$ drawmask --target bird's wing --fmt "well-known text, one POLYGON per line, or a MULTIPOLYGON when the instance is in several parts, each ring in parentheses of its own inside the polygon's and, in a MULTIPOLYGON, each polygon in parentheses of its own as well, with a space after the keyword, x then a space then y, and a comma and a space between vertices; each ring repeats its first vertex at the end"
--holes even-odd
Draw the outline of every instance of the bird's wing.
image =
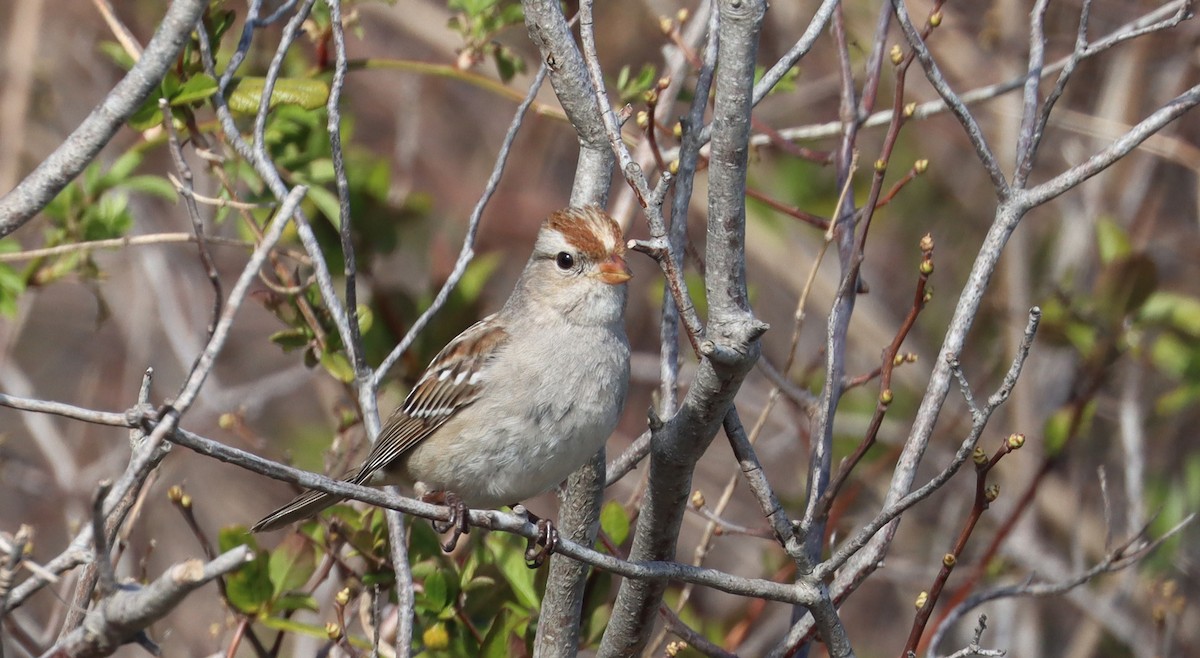
POLYGON ((508 333, 495 322, 495 315, 491 315, 471 326, 447 345, 432 361, 407 397, 403 405, 393 413, 359 471, 351 480, 357 483, 364 483, 378 470, 384 467, 429 436, 460 410, 477 399, 485 383, 485 366, 508 342, 508 333))

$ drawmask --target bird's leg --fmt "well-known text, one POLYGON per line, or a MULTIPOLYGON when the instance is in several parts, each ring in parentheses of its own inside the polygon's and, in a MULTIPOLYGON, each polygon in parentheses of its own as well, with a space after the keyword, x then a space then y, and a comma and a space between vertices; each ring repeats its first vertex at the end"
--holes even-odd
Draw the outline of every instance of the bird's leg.
POLYGON ((554 552, 559 542, 560 536, 558 531, 550 520, 540 518, 526 509, 521 505, 512 505, 513 512, 535 523, 538 529, 537 537, 529 540, 524 556, 528 568, 535 569, 540 567, 545 562, 546 558, 554 552))
POLYGON ((469 533, 469 511, 465 504, 459 496, 452 492, 432 491, 421 495, 422 501, 433 504, 446 505, 450 510, 450 518, 446 521, 432 520, 431 524, 435 532, 441 533, 452 532, 451 536, 441 545, 442 549, 448 553, 454 550, 460 537, 469 533))

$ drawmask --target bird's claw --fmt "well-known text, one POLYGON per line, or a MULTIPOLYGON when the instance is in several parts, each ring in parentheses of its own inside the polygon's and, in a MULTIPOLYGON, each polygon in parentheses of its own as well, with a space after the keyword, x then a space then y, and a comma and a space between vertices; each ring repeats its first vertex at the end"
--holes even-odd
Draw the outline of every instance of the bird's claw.
POLYGON ((441 543, 441 548, 448 553, 454 550, 460 537, 469 533, 469 511, 465 504, 460 497, 452 492, 433 492, 423 497, 424 502, 446 505, 450 510, 450 517, 447 521, 432 520, 431 524, 434 530, 439 534, 451 532, 450 536, 445 542, 441 543))
POLYGON ((529 540, 524 556, 528 568, 535 569, 543 565, 546 558, 556 550, 560 537, 559 532, 549 520, 543 519, 537 519, 538 537, 529 540))

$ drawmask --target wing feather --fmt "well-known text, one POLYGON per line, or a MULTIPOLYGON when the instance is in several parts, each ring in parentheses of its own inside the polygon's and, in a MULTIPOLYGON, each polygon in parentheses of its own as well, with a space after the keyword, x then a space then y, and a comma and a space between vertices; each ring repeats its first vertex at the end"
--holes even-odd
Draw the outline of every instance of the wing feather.
POLYGON ((507 343, 509 337, 506 331, 495 323, 493 314, 474 324, 452 341, 436 356, 407 397, 404 403, 389 419, 363 465, 352 480, 357 483, 364 483, 378 470, 385 467, 429 436, 444 424, 460 409, 475 401, 486 384, 485 368, 507 343))

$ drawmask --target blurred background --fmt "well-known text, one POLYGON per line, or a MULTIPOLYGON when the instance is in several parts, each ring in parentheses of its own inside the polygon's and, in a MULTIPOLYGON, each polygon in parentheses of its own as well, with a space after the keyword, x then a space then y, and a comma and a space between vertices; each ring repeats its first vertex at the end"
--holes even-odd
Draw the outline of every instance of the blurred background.
MULTIPOLYGON (((981 398, 1004 377, 1032 305, 1046 317, 1024 375, 981 441, 991 452, 1012 431, 1028 435, 1025 449, 1005 459, 995 474, 1002 493, 976 530, 949 588, 1019 583, 1031 574, 1055 582, 1088 568, 1143 525, 1156 537, 1200 507, 1200 257, 1198 121, 1194 113, 1169 126, 1116 166, 1028 216, 1012 238, 969 339, 962 368, 981 398)), ((367 62, 349 75, 344 101, 364 300, 374 317, 366 339, 375 364, 402 336, 448 275, 504 133, 540 59, 518 20, 472 45, 459 3, 401 0, 354 3, 349 57, 367 62), (413 71, 413 61, 443 65, 438 75, 413 71)), ((192 244, 162 244, 98 251, 89 258, 4 260, 23 288, 0 317, 0 391, 115 412, 132 407, 144 369, 154 368, 153 402, 174 394, 203 344, 213 293, 192 244)), ((893 403, 875 446, 834 508, 830 532, 835 545, 876 513, 962 285, 996 208, 992 187, 955 119, 944 113, 906 125, 893 156, 888 185, 923 158, 929 164, 874 219, 848 348, 848 376, 870 373, 911 307, 923 234, 935 239, 933 294, 903 348, 918 359, 897 369, 893 403)), ((276 335, 295 326, 279 293, 261 285, 239 314, 232 338, 183 427, 240 448, 316 470, 337 467, 362 447, 352 399, 332 364, 313 364, 276 335)), ((969 614, 940 650, 964 647, 980 610, 990 619, 984 643, 1020 656, 1188 656, 1200 650, 1195 596, 1200 589, 1198 530, 1189 527, 1137 566, 1050 600, 1006 599, 969 614)), ((98 3, 15 0, 0 4, 0 190, 9 190, 70 132, 123 74, 98 3)), ((449 303, 394 372, 379 407, 387 413, 430 357, 457 332, 500 305, 525 261, 539 221, 568 200, 578 145, 547 83, 517 138, 506 171, 481 223, 476 262, 449 303)), ((0 532, 35 525, 34 560, 57 556, 87 514, 97 481, 121 473, 129 454, 125 431, 0 409, 0 532)), ((1198 79, 1199 24, 1193 21, 1122 45, 1080 65, 1049 126, 1031 181, 1040 182, 1082 161, 1198 79)), ((187 489, 203 529, 250 523, 292 495, 290 487, 176 448, 156 474, 126 541, 118 573, 135 578, 200 553, 196 541, 164 493, 173 484, 187 489)), ((885 565, 841 609, 859 656, 896 655, 907 635, 916 594, 928 588, 969 511, 975 479, 962 472, 935 497, 906 514, 885 565)), ((753 308, 770 326, 762 358, 779 368, 787 359, 798 298, 822 238, 821 230, 750 199, 747 254, 753 308)), ((959 92, 1009 80, 1025 71, 1030 2, 949 3, 930 43, 946 76, 959 92)), ((647 66, 656 80, 669 42, 659 25, 695 3, 615 0, 597 6, 598 44, 614 101, 647 66)), ((608 456, 615 457, 646 428, 646 409, 657 401, 661 278, 651 260, 634 254, 628 327, 634 348, 634 389, 608 456)), ((827 33, 789 81, 754 110, 757 124, 781 132, 838 121, 840 63, 827 33)), ((822 217, 832 213, 838 193, 834 170, 765 139, 751 154, 749 192, 822 217)), ((790 608, 696 590, 687 617, 743 656, 764 654, 790 626, 790 608)), ((770 478, 795 514, 802 509, 812 420, 786 397, 765 417, 757 448, 770 478)), ((210 656, 228 643, 228 613, 211 591, 191 596, 154 634, 168 656, 210 656)), ((794 385, 818 393, 823 376, 826 317, 841 270, 831 251, 817 274, 791 375, 794 385)), ((121 198, 130 236, 191 231, 183 206, 142 190, 114 190, 74 200, 80 207, 121 198)), ((783 554, 769 540, 731 534, 716 537, 704 564, 744 575, 785 578, 783 554)), ((1021 100, 1011 93, 972 106, 1006 171, 1012 168, 1021 100)), ((797 40, 817 2, 773 3, 758 53, 768 67, 797 40)), ((174 171, 158 136, 126 129, 101 153, 101 171, 137 149, 137 174, 160 176, 174 171)), ((879 392, 873 380, 847 393, 837 414, 835 460, 851 452, 865 431, 879 392)), ((918 482, 944 466, 971 425, 962 398, 952 392, 918 482)), ((881 3, 849 0, 844 5, 850 59, 860 86, 881 3)), ((694 485, 712 505, 738 467, 719 436, 698 469, 694 485)), ((1047 62, 1070 54, 1081 0, 1053 3, 1047 17, 1047 62)), ((69 580, 32 598, 17 614, 29 629, 54 629, 71 592, 69 580)), ((1145 14, 1158 2, 1093 1, 1089 33, 1096 39, 1145 14)), ((40 247, 71 227, 49 211, 1 243, 7 252, 40 247)), ((161 2, 120 0, 111 8, 143 45, 161 15, 161 2)), ((702 171, 691 208, 688 274, 698 285, 706 217, 702 171)), ((285 75, 318 75, 327 62, 321 41, 303 37, 291 48, 285 75)), ((755 370, 736 401, 748 425, 764 409, 772 383, 755 370)), ((631 237, 646 237, 646 228, 618 175, 610 204, 631 237)), ((766 527, 751 496, 740 486, 721 517, 756 530, 766 527)), ((278 24, 259 33, 243 72, 261 76, 278 42, 278 24)), ((246 261, 244 247, 212 246, 226 289, 246 261)), ((211 233, 246 240, 232 212, 201 206, 211 233)), ((278 152, 287 180, 321 182, 313 161, 278 152)), ((708 519, 689 512, 677 559, 689 562, 708 519)), ((607 500, 635 501, 644 465, 609 490, 607 500)), ((874 162, 885 134, 869 127, 858 140, 860 163, 874 162)), ((909 72, 906 102, 936 99, 916 65, 909 72)), ((199 192, 218 197, 221 185, 192 157, 199 192)), ((890 107, 895 77, 886 64, 876 109, 890 107)), ((829 136, 795 143, 821 155, 838 144, 829 136)), ((235 186, 252 202, 262 194, 230 167, 235 186)), ((554 515, 553 495, 529 505, 538 514, 554 515)), ((296 110, 292 129, 323 131, 296 110)), ((870 173, 860 173, 853 192, 864 200, 870 173)), ((930 2, 909 2, 913 17, 926 17, 930 2)), ((202 129, 212 129, 212 111, 197 110, 202 129)), ((239 31, 245 7, 227 1, 234 15, 239 31)))

